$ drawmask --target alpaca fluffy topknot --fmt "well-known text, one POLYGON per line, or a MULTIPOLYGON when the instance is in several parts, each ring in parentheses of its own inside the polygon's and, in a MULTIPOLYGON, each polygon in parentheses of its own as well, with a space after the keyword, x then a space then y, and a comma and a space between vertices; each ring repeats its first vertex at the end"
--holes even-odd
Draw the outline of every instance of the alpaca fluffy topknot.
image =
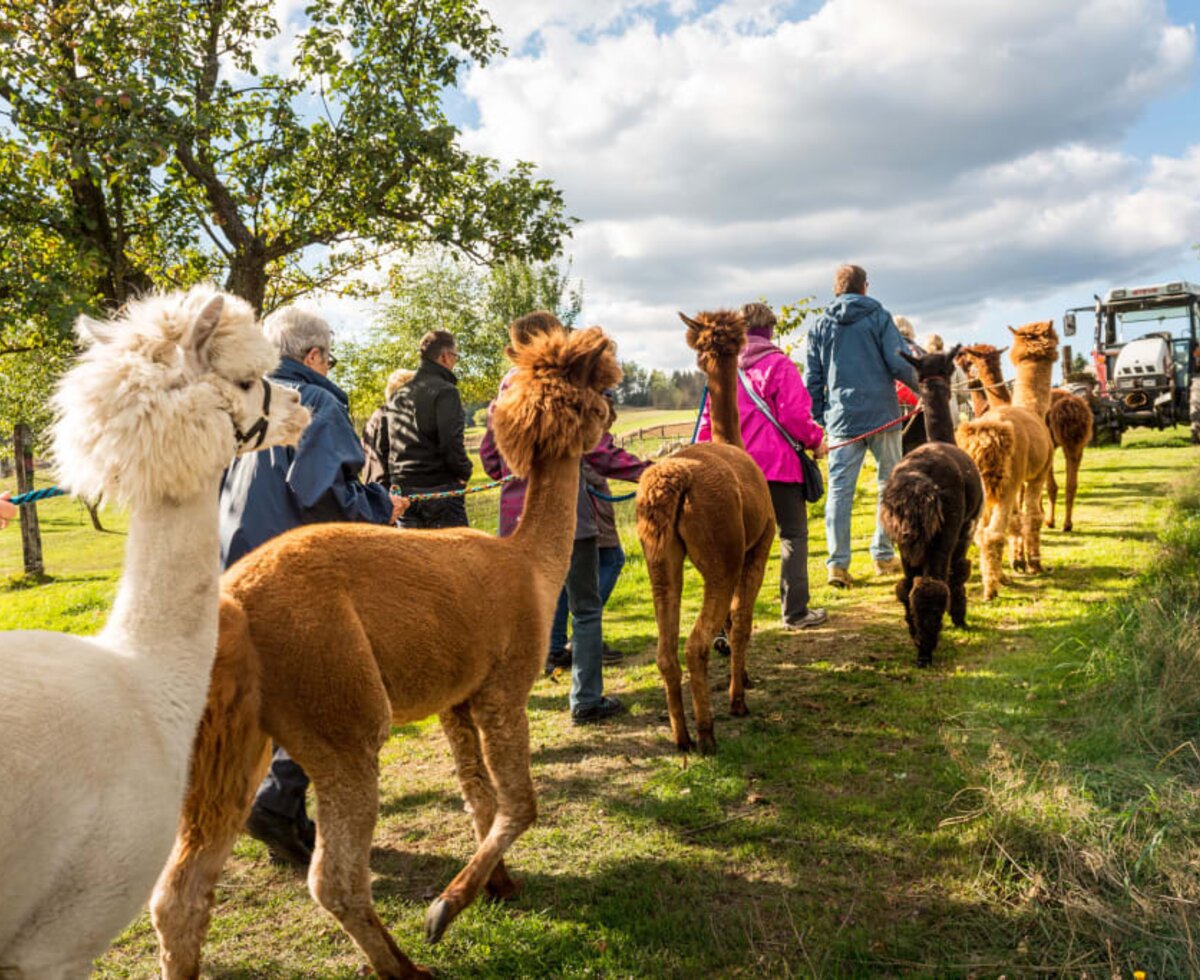
POLYGON ((1009 357, 1014 365, 1034 361, 1054 361, 1057 356, 1059 341, 1051 320, 1028 323, 1019 328, 1008 327, 1014 338, 1009 357))
POLYGON ((598 326, 568 333, 558 329, 533 336, 526 342, 515 344, 508 352, 517 369, 496 401, 492 420, 497 446, 513 473, 527 478, 535 459, 561 459, 590 450, 599 441, 608 420, 609 404, 602 392, 615 386, 622 377, 613 342, 598 326))
POLYGON ((719 361, 737 354, 744 347, 746 332, 745 321, 741 313, 733 310, 717 310, 698 313, 694 319, 680 314, 687 327, 686 342, 697 354, 697 364, 705 374, 715 371, 719 361))
POLYGON ((81 316, 75 327, 84 352, 59 384, 53 400, 57 416, 52 436, 54 459, 60 482, 80 497, 94 500, 100 497, 132 507, 155 501, 180 502, 208 488, 237 450, 227 393, 213 376, 237 383, 263 376, 277 364, 277 353, 261 334, 252 308, 242 300, 202 286, 183 292, 153 294, 128 304, 119 314, 104 322, 81 316), (210 319, 205 329, 196 329, 203 313, 210 319))

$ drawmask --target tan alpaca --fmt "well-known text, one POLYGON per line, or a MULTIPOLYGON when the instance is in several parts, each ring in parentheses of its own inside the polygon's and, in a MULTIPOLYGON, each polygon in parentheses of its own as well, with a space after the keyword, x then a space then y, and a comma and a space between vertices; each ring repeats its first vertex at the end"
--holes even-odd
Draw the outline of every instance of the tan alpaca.
MULTIPOLYGON (((1069 532, 1073 529, 1072 515, 1078 482, 1078 475, 1084 450, 1091 440, 1093 428, 1093 415, 1087 401, 1062 389, 1054 389, 1051 393, 1051 406, 1045 417, 1055 448, 1062 447, 1066 464, 1065 509, 1062 531, 1069 532)), ((1058 486, 1052 464, 1047 475, 1047 492, 1049 500, 1049 509, 1046 519, 1046 526, 1054 528, 1058 486)))
POLYGON ((1011 535, 1013 567, 1040 573, 1041 492, 1052 457, 1051 438, 1038 405, 1041 400, 1049 401, 1049 372, 1044 365, 1047 346, 1052 366, 1058 342, 1050 323, 1030 324, 1014 332, 1016 339, 1012 356, 1017 368, 1017 380, 1011 404, 999 370, 999 352, 993 347, 983 344, 963 349, 959 356, 960 365, 983 383, 990 406, 986 417, 963 423, 957 433, 958 441, 979 467, 985 490, 984 510, 977 534, 985 601, 999 594, 1005 539, 1011 535), (1046 328, 1053 343, 1046 342, 1046 328))
POLYGON ((742 447, 737 404, 737 356, 746 339, 742 316, 730 310, 699 314, 695 320, 679 314, 687 325, 687 342, 697 353, 697 362, 709 381, 713 442, 689 445, 647 470, 639 482, 637 494, 638 533, 647 562, 658 630, 657 661, 666 689, 673 741, 684 752, 693 747, 683 706, 678 643, 684 560, 688 556, 704 578, 702 607, 686 643, 685 653, 700 750, 707 755, 716 749, 707 673, 709 652, 719 629, 730 619, 730 713, 747 715, 744 692, 746 653, 752 628, 753 610, 775 534, 774 513, 765 476, 742 447))
POLYGON ((530 480, 523 517, 514 535, 502 539, 464 528, 407 533, 368 525, 313 525, 286 533, 246 556, 225 574, 219 651, 174 850, 150 904, 166 977, 196 977, 216 880, 241 827, 273 739, 286 747, 312 778, 318 805, 318 836, 308 880, 314 899, 339 920, 382 978, 429 976, 399 949, 373 910, 368 862, 378 803, 378 753, 392 727, 437 714, 447 737, 480 846, 428 911, 425 934, 433 942, 484 887, 495 897, 509 897, 519 888, 504 869, 503 853, 536 818, 526 705, 534 681, 541 674, 553 611, 567 574, 574 534, 580 455, 599 440, 610 409, 601 393, 621 379, 612 343, 598 327, 569 334, 559 329, 509 351, 518 369, 495 405, 495 439, 512 469, 530 480))

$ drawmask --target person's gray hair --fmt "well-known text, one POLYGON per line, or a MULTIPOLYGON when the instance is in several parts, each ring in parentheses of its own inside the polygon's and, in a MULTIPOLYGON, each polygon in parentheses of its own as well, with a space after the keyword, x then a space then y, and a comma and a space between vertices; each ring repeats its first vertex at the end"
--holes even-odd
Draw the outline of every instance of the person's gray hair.
POLYGON ((310 349, 317 348, 326 353, 330 351, 332 332, 328 322, 316 314, 296 306, 288 306, 277 310, 265 319, 263 326, 264 336, 278 347, 281 356, 302 362, 310 349))

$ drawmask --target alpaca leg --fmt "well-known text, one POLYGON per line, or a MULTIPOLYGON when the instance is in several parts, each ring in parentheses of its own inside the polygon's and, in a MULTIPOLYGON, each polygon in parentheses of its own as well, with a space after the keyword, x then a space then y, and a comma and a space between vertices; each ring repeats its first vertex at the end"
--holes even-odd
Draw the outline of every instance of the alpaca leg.
POLYGON ((916 637, 916 629, 909 605, 909 598, 913 585, 914 579, 920 571, 904 559, 902 554, 902 561, 904 576, 895 586, 895 596, 904 608, 906 624, 911 638, 915 641, 916 637))
MULTIPOLYGON (((482 843, 490 829, 496 812, 496 794, 483 759, 482 748, 469 704, 463 703, 441 713, 439 718, 455 759, 456 770, 465 803, 474 820, 477 841, 482 843)), ((507 899, 517 895, 522 885, 510 878, 502 859, 497 864, 485 887, 489 895, 497 899, 507 899)))
POLYGON ((733 598, 730 615, 731 624, 730 635, 731 656, 730 661, 730 713, 734 716, 744 716, 749 714, 745 701, 744 691, 747 680, 746 662, 753 622, 754 606, 764 578, 765 569, 774 540, 775 531, 773 523, 747 555, 740 582, 733 598))
POLYGON ((1021 502, 1019 498, 1017 504, 1010 512, 1007 527, 1007 532, 1010 543, 1010 559, 1012 568, 1016 571, 1025 571, 1027 567, 1026 554, 1026 538, 1024 533, 1023 516, 1023 511, 1020 506, 1021 502))
POLYGON ((317 842, 307 880, 313 899, 339 922, 365 955, 378 976, 387 980, 431 976, 428 970, 415 965, 396 944, 373 909, 369 863, 370 848, 378 810, 378 769, 377 748, 367 745, 351 751, 339 751, 329 746, 313 747, 299 760, 312 779, 318 806, 317 842))
POLYGON ((914 581, 909 600, 912 617, 916 625, 915 636, 917 647, 917 663, 919 667, 930 666, 938 643, 944 614, 949 602, 949 590, 945 582, 933 577, 918 576, 914 581))
MULTIPOLYGON (((712 641, 730 611, 735 591, 734 577, 719 576, 716 580, 706 580, 700 612, 686 643, 685 654, 698 737, 699 748, 702 754, 713 754, 716 746, 708 680, 708 660, 712 641)), ((741 665, 731 665, 731 670, 744 670, 745 643, 741 647, 741 665)))
POLYGON ((512 842, 535 821, 537 814, 536 795, 531 777, 528 724, 524 698, 517 705, 499 699, 505 694, 500 686, 492 686, 472 700, 472 713, 480 736, 484 758, 497 794, 496 812, 490 828, 471 859, 429 908, 425 920, 426 936, 430 942, 437 942, 454 918, 473 901, 512 842))
POLYGON ((970 576, 971 566, 970 560, 966 556, 972 537, 969 528, 963 527, 957 543, 951 556, 949 568, 949 608, 951 620, 956 627, 965 628, 967 603, 966 584, 970 576))
MULTIPOLYGON (((1054 472, 1053 464, 1047 473, 1046 488, 1049 506, 1045 521, 1047 527, 1053 528, 1055 524, 1058 487, 1054 472)), ((1069 523, 1070 506, 1068 501, 1066 508, 1067 512, 1066 523, 1069 523)), ((1069 455, 1068 457, 1068 475, 1069 473, 1069 455)), ((1070 499, 1070 491, 1068 490, 1068 500, 1070 499)), ((1065 531, 1070 529, 1064 525, 1065 531)))
POLYGON ((1070 532, 1073 527, 1073 509, 1077 488, 1078 478, 1084 447, 1080 445, 1072 448, 1064 447, 1064 454, 1066 461, 1065 513, 1063 527, 1064 532, 1070 532))
POLYGON ((979 538, 981 569, 983 581, 983 597, 986 602, 995 598, 999 591, 1005 539, 1010 515, 1009 501, 1001 500, 996 502, 991 511, 990 519, 986 525, 981 524, 978 534, 979 538))
POLYGON ((673 742, 680 751, 688 752, 693 746, 684 711, 682 692, 682 677, 678 649, 684 554, 682 544, 676 539, 671 539, 662 553, 652 554, 647 550, 647 569, 651 585, 658 634, 657 649, 657 663, 665 688, 673 742))
POLYGON ((1040 537, 1043 518, 1041 495, 1045 477, 1044 473, 1029 482, 1024 500, 1024 509, 1022 515, 1022 529, 1028 570, 1032 575, 1042 572, 1040 552, 1040 537))

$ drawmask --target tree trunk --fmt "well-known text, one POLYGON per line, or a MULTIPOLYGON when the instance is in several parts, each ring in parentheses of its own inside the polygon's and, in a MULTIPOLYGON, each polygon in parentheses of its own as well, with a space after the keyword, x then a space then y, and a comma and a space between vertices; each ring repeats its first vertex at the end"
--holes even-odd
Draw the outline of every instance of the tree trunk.
MULTIPOLYGON (((36 504, 31 502, 21 505, 21 532, 25 575, 40 576, 44 574, 41 539, 36 504)), ((32 433, 26 423, 16 424, 14 431, 14 454, 17 467, 18 493, 25 493, 34 490, 33 444, 32 433)))
POLYGON ((84 504, 89 514, 94 529, 100 532, 105 532, 98 515, 98 511, 102 501, 102 497, 98 497, 95 501, 85 501, 84 504))
POLYGON ((235 253, 231 263, 225 286, 228 291, 250 303, 257 314, 262 315, 267 283, 266 258, 262 246, 235 253))

